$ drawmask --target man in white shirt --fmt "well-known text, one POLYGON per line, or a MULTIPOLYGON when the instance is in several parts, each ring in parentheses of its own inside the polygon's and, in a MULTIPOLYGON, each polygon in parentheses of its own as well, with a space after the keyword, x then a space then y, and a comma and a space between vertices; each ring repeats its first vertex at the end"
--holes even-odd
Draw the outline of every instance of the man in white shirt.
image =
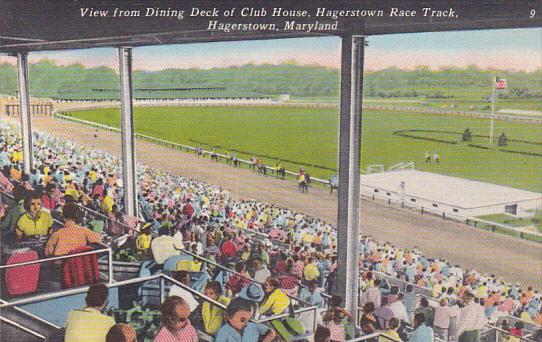
POLYGON ((255 271, 254 275, 254 279, 258 282, 260 283, 264 283, 265 282, 267 278, 271 276, 271 273, 263 262, 261 258, 254 258, 253 261, 253 267, 255 271))
POLYGON ((447 341, 448 339, 448 331, 450 324, 451 311, 448 305, 448 302, 446 298, 442 298, 440 301, 440 305, 436 307, 434 312, 433 329, 435 334, 442 340, 447 341))
POLYGON ((374 280, 374 285, 365 291, 362 295, 360 300, 360 304, 362 307, 366 304, 370 302, 374 304, 375 308, 379 308, 381 305, 381 292, 379 288, 381 282, 378 278, 374 280))
POLYGON ((193 235, 197 236, 199 240, 200 241, 204 241, 204 238, 205 232, 201 225, 199 224, 201 223, 199 219, 196 224, 193 227, 192 231, 193 235))
POLYGON ((404 297, 404 293, 400 293, 399 292, 397 301, 396 301, 389 305, 390 310, 393 312, 395 318, 399 319, 401 321, 406 323, 410 323, 409 318, 406 307, 403 303, 404 297))
POLYGON ((161 265, 166 261, 169 257, 179 255, 181 250, 185 246, 176 239, 169 235, 169 228, 165 227, 161 227, 159 231, 160 236, 152 240, 151 247, 152 253, 156 262, 161 265))
POLYGON ((448 330, 448 339, 451 341, 457 341, 458 337, 457 336, 457 322, 460 311, 461 310, 456 302, 454 300, 453 305, 449 306, 449 310, 450 322, 448 330))
POLYGON ((486 315, 483 307, 474 301, 474 294, 467 292, 464 296, 465 307, 462 308, 459 314, 457 322, 457 334, 459 337, 458 342, 480 342, 480 330, 483 329, 487 321, 486 315))
MULTIPOLYGON (((192 293, 184 288, 178 285, 173 285, 170 290, 169 296, 177 296, 185 300, 189 307, 191 312, 195 310, 198 307, 199 303, 194 297, 192 293)), ((184 271, 177 271, 173 273, 173 279, 177 280, 188 287, 190 287, 190 276, 188 272, 184 271)))

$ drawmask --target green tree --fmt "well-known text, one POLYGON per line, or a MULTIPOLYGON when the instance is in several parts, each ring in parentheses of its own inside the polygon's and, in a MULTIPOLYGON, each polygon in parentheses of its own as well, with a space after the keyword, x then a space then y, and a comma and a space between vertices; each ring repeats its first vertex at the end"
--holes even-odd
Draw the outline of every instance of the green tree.
POLYGON ((499 136, 498 145, 499 146, 503 147, 508 146, 508 139, 504 132, 499 136))
POLYGON ((462 136, 462 141, 463 141, 467 142, 472 141, 472 134, 469 128, 467 128, 464 132, 462 136))

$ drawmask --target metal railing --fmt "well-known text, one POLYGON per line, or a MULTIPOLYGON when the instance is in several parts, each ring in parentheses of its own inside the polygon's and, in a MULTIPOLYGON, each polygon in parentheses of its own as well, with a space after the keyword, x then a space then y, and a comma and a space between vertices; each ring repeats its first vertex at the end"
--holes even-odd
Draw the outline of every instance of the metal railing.
POLYGON ((393 277, 385 273, 376 271, 372 271, 370 272, 379 278, 387 281, 390 286, 398 286, 401 291, 405 292, 407 286, 409 285, 413 287, 413 293, 425 296, 429 298, 432 298, 433 289, 426 287, 419 286, 413 283, 399 279, 393 277))
MULTIPOLYGON (((256 280, 248 276, 243 275, 233 270, 232 270, 225 266, 208 259, 205 258, 193 253, 185 250, 181 250, 181 253, 183 253, 191 256, 207 264, 211 265, 229 273, 236 275, 243 278, 260 285, 263 285, 263 283, 256 280)), ((287 294, 288 297, 296 301, 305 305, 310 305, 310 303, 308 303, 294 296, 290 295, 287 294)))
MULTIPOLYGON (((123 223, 116 220, 113 220, 107 216, 103 214, 84 206, 80 203, 76 203, 81 210, 99 220, 104 222, 104 229, 106 232, 111 222, 122 227, 127 232, 131 231, 135 234, 139 234, 139 230, 131 227, 123 223)), ((6 192, 0 189, 0 196, 7 199, 13 203, 14 203, 15 199, 13 195, 6 192)), ((60 220, 54 218, 53 221, 57 226, 63 226, 64 223, 60 220)), ((3 199, 0 203, 4 202, 3 199)), ((123 237, 121 236, 119 239, 123 237)))
POLYGON ((243 228, 238 226, 233 225, 230 227, 232 227, 242 232, 249 237, 255 236, 265 239, 263 240, 268 239, 274 245, 283 249, 289 249, 290 245, 278 239, 273 238, 269 236, 269 234, 261 232, 255 230, 251 230, 247 228, 243 228))
MULTIPOLYGON (((28 311, 22 309, 17 306, 12 307, 13 310, 34 320, 49 326, 54 329, 59 330, 63 328, 38 316, 28 311)), ((0 311, 0 320, 1 320, 18 328, 35 336, 39 338, 44 338, 42 339, 47 340, 47 338, 35 331, 21 324, 11 320, 5 317, 1 316, 1 309, 0 311)), ((0 303, 3 304, 9 303, 4 300, 0 299, 0 303)))
POLYGON ((0 320, 17 328, 34 336, 43 340, 47 340, 47 337, 27 327, 16 322, 6 318, 2 316, 0 316, 0 320))
POLYGON ((117 220, 114 220, 105 215, 87 207, 83 206, 82 204, 78 203, 79 208, 85 212, 101 221, 104 221, 104 230, 107 231, 108 229, 110 224, 113 223, 122 227, 123 227, 124 231, 127 232, 132 231, 136 233, 136 235, 140 231, 127 225, 117 220))
POLYGON ((268 323, 273 321, 279 319, 290 317, 293 315, 298 315, 307 312, 312 312, 312 328, 311 332, 312 332, 316 331, 317 323, 318 307, 316 306, 312 306, 303 308, 296 309, 292 312, 294 313, 284 313, 271 316, 262 318, 256 320, 252 320, 256 323, 268 323))
MULTIPOLYGON (((37 260, 7 265, 1 265, 0 269, 7 269, 15 267, 26 266, 36 264, 54 262, 52 261, 68 259, 76 257, 94 254, 99 254, 107 252, 108 258, 108 282, 110 283, 114 281, 113 272, 113 252, 111 247, 106 245, 102 243, 97 243, 104 248, 101 248, 96 250, 74 254, 70 254, 62 256, 51 257, 37 260)), ((14 201, 14 197, 10 194, 0 190, 0 196, 8 199, 14 201)), ((62 222, 56 219, 53 219, 54 224, 57 226, 61 226, 64 224, 62 222)))
MULTIPOLYGON (((112 283, 107 285, 108 288, 119 288, 123 286, 141 283, 145 283, 158 280, 160 281, 160 302, 163 302, 165 295, 165 281, 180 287, 201 299, 225 310, 226 306, 221 303, 216 301, 169 276, 162 273, 154 275, 112 283)), ((8 302, 0 302, 0 313, 3 308, 12 307, 50 300, 85 293, 88 291, 89 286, 85 286, 83 287, 77 288, 51 293, 25 298, 8 302)), ((256 323, 267 323, 280 318, 286 317, 290 314, 281 314, 268 317, 265 317, 258 320, 254 319, 250 320, 256 323)), ((302 308, 294 311, 294 314, 300 314, 305 312, 314 311, 316 316, 316 310, 317 308, 313 306, 313 307, 302 308)), ((313 331, 316 323, 316 317, 315 315, 313 322, 314 322, 313 331)), ((1 315, 0 318, 5 319, 1 315)))
MULTIPOLYGON (((495 326, 491 326, 490 328, 486 330, 481 332, 481 337, 486 337, 489 341, 502 342, 508 341, 512 334, 508 331, 502 329, 495 326)), ((513 336, 522 342, 533 342, 537 340, 531 339, 532 335, 531 334, 527 334, 521 337, 513 336)))
POLYGON ((382 339, 384 339, 388 341, 397 342, 403 342, 402 340, 398 340, 392 337, 386 335, 385 332, 376 332, 374 333, 358 337, 353 339, 347 340, 347 342, 353 342, 366 341, 371 340, 375 338, 382 339))
MULTIPOLYGON (((1 196, 9 200, 10 201, 14 202, 15 200, 14 196, 11 194, 9 194, 9 193, 2 190, 0 190, 0 196, 1 196)), ((4 201, 3 199, 2 202, 4 201)))
POLYGON ((53 117, 62 119, 66 121, 70 121, 72 122, 79 123, 92 127, 109 131, 120 133, 121 130, 117 128, 101 124, 86 120, 73 118, 65 115, 60 114, 59 115, 57 110, 53 111, 53 117))
MULTIPOLYGON (((290 299, 302 305, 302 307, 293 310, 293 314, 295 315, 307 312, 312 312, 312 333, 316 330, 317 321, 317 317, 319 308, 308 303, 295 296, 288 294, 286 294, 290 299)), ((188 251, 184 250, 180 252, 189 255, 203 262, 216 267, 224 271, 238 276, 260 285, 263 285, 263 283, 259 282, 252 278, 241 274, 222 265, 188 251)), ((266 323, 278 319, 289 317, 291 313, 285 313, 281 314, 275 315, 254 320, 257 323, 266 323)))
MULTIPOLYGON (((50 326, 53 328, 57 329, 61 329, 61 327, 46 320, 31 313, 16 306, 14 306, 13 309, 18 312, 38 321, 50 326)), ((0 303, 3 304, 9 303, 7 301, 0 299, 0 303)))
POLYGON ((524 229, 520 227, 514 227, 503 224, 481 219, 473 217, 466 218, 466 223, 477 228, 480 226, 488 226, 488 229, 495 233, 499 229, 505 231, 519 238, 524 239, 533 240, 526 237, 528 236, 536 237, 534 241, 542 242, 542 233, 537 232, 524 229))
POLYGON ((113 272, 113 267, 112 250, 110 247, 103 244, 98 244, 104 247, 104 248, 93 250, 91 251, 52 257, 23 262, 6 265, 0 265, 0 270, 39 264, 52 262, 60 260, 70 259, 83 256, 96 254, 107 253, 108 257, 108 262, 109 266, 108 273, 108 283, 114 283, 113 272))
MULTIPOLYGON (((224 309, 228 308, 223 304, 219 302, 214 300, 207 296, 195 290, 173 278, 167 275, 163 274, 158 274, 160 275, 157 275, 159 279, 163 280, 167 280, 172 283, 180 287, 194 295, 210 303, 223 309, 224 309)), ((161 293, 160 294, 161 302, 163 302, 164 295, 164 291, 165 287, 163 283, 162 284, 160 288, 161 293)))

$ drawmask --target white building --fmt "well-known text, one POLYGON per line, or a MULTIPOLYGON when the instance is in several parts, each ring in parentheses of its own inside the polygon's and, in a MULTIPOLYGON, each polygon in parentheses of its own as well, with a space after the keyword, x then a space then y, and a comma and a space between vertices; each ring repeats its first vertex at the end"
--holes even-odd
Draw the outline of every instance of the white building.
POLYGON ((282 102, 289 101, 290 99, 290 94, 280 94, 279 97, 279 101, 282 102))
POLYGON ((361 176, 361 193, 365 196, 383 199, 389 199, 393 202, 402 202, 407 206, 418 207, 430 212, 465 218, 493 214, 508 214, 516 216, 528 216, 534 209, 542 208, 542 194, 538 193, 494 184, 414 170, 404 170, 367 174, 361 176))

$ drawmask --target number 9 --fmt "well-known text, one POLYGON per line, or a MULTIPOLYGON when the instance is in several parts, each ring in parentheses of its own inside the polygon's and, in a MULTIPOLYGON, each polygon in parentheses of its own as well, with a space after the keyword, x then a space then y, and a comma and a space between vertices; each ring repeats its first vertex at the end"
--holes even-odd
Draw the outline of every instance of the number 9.
POLYGON ((536 13, 536 10, 535 9, 531 9, 530 13, 530 17, 531 19, 535 17, 536 13))

